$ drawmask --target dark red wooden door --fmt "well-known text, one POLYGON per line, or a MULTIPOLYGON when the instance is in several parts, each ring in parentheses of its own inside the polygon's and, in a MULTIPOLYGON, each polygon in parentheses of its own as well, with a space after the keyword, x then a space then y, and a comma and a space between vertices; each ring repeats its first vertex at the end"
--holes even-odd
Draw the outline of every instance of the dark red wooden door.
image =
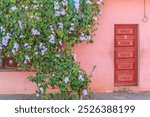
POLYGON ((114 53, 115 71, 115 79, 114 81, 116 86, 124 86, 137 85, 138 79, 138 25, 125 24, 121 25, 117 24, 115 26, 115 32, 114 39, 115 37, 114 50, 115 51, 114 53))

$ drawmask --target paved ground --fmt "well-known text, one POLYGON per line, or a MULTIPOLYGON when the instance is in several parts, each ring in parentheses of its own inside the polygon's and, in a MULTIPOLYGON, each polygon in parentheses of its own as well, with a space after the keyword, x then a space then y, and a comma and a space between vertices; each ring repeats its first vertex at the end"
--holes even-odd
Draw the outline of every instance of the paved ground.
POLYGON ((150 92, 135 93, 131 93, 121 92, 117 93, 119 92, 115 93, 108 93, 110 94, 106 93, 102 93, 94 94, 92 98, 92 99, 101 100, 150 100, 150 92))
MULTIPOLYGON (((134 93, 120 92, 116 92, 118 93, 100 93, 94 94, 91 98, 91 100, 150 100, 150 92, 134 93)), ((0 95, 0 100, 39 100, 39 98, 38 98, 34 95, 0 95)))

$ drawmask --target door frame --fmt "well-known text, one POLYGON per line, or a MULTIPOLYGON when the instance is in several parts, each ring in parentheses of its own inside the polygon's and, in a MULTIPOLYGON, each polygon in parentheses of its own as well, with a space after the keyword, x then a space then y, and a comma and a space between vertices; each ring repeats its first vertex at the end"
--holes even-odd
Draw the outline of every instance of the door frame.
POLYGON ((139 51, 138 42, 138 29, 139 25, 137 24, 115 24, 114 27, 114 85, 117 86, 137 86, 138 84, 139 78, 138 78, 139 76, 138 71, 139 67, 138 64, 139 66, 138 59, 138 49, 139 51), (133 27, 134 29, 134 33, 133 33, 135 36, 135 46, 134 44, 135 51, 135 55, 134 53, 135 57, 134 60, 135 58, 135 71, 134 69, 135 73, 135 80, 132 82, 130 82, 126 83, 128 82, 116 83, 119 82, 115 80, 117 80, 116 75, 116 57, 115 52, 116 54, 115 50, 116 52, 116 30, 117 28, 115 27, 133 27))

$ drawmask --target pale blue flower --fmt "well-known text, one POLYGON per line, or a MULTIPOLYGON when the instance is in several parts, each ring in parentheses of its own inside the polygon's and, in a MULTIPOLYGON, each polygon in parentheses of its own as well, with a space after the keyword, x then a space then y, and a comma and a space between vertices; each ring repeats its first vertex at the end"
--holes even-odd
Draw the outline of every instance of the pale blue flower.
POLYGON ((20 28, 22 29, 22 21, 19 20, 18 23, 20 28))
POLYGON ((14 54, 18 51, 19 47, 19 44, 18 43, 14 43, 14 48, 13 46, 12 53, 14 54))
POLYGON ((86 0, 86 4, 92 4, 91 0, 86 0))
POLYGON ((79 10, 80 4, 80 0, 74 0, 74 5, 77 10, 79 10))
POLYGON ((86 96, 88 95, 88 91, 85 89, 83 89, 82 92, 83 95, 86 96))
POLYGON ((52 44, 56 43, 55 42, 55 37, 56 36, 52 35, 47 38, 49 38, 49 42, 52 44))
POLYGON ((79 80, 84 81, 84 79, 83 75, 79 75, 78 78, 79 80))
POLYGON ((55 1, 54 4, 54 10, 59 10, 60 8, 59 3, 55 1))
POLYGON ((12 9, 10 10, 14 11, 18 9, 16 6, 14 6, 10 8, 12 9))
POLYGON ((66 0, 64 0, 61 2, 63 6, 68 6, 68 1, 66 0))
POLYGON ((64 81, 66 85, 69 81, 69 77, 65 77, 64 81))
POLYGON ((63 28, 63 23, 59 22, 58 23, 58 28, 64 29, 63 28))
POLYGON ((33 28, 31 31, 32 33, 32 35, 40 35, 40 32, 36 29, 33 28))

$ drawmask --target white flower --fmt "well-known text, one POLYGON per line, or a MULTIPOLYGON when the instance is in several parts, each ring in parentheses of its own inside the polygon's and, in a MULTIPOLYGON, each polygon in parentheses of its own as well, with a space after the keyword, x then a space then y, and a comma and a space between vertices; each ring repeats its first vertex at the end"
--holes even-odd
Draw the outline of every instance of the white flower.
POLYGON ((36 0, 32 1, 35 3, 38 1, 36 0))
POLYGON ((33 17, 31 14, 30 18, 32 19, 33 17))
POLYGON ((55 16, 58 16, 58 18, 61 14, 61 12, 59 11, 55 11, 55 16))
POLYGON ((86 96, 88 95, 88 91, 85 89, 83 89, 82 92, 83 95, 86 96))
POLYGON ((83 75, 79 75, 78 78, 79 80, 84 81, 83 75))
POLYGON ((35 55, 38 55, 38 52, 35 52, 35 55))
POLYGON ((76 24, 72 23, 69 25, 73 26, 76 24))
POLYGON ((36 10, 38 10, 38 6, 34 5, 33 8, 36 10))
POLYGON ((84 79, 83 75, 80 74, 78 77, 79 80, 84 81, 84 79))
POLYGON ((72 27, 71 26, 69 30, 71 31, 74 31, 74 28, 72 27))
POLYGON ((49 38, 49 42, 52 44, 56 43, 55 42, 55 37, 56 36, 52 35, 47 38, 49 38))
POLYGON ((28 8, 28 6, 22 5, 23 8, 27 10, 28 8))
POLYGON ((25 55, 24 65, 25 64, 27 64, 27 62, 30 62, 30 59, 28 55, 25 55))
POLYGON ((40 85, 42 84, 38 83, 38 87, 42 86, 40 85))
POLYGON ((90 40, 91 38, 91 36, 86 36, 86 40, 90 40))
POLYGON ((25 59, 28 61, 30 61, 30 59, 28 55, 25 55, 25 59))
POLYGON ((19 37, 19 38, 23 38, 25 36, 21 34, 19 37))
POLYGON ((64 81, 65 83, 65 84, 69 82, 69 77, 65 77, 64 81))
POLYGON ((7 33, 6 36, 2 37, 2 45, 7 46, 8 44, 9 39, 11 38, 11 34, 9 33, 7 33))
POLYGON ((73 54, 74 60, 76 60, 77 55, 75 54, 73 54))
POLYGON ((39 88, 42 94, 44 93, 44 89, 41 87, 39 88))
POLYGON ((47 48, 46 48, 44 43, 40 43, 39 47, 41 50, 41 55, 44 55, 47 50, 47 48))
POLYGON ((95 16, 92 18, 95 20, 97 20, 97 17, 95 16))
POLYGON ((32 35, 40 35, 40 32, 36 29, 32 28, 31 33, 32 31, 32 35))
POLYGON ((59 10, 60 8, 59 3, 55 1, 54 4, 54 10, 59 10))
POLYGON ((10 9, 13 11, 17 10, 18 8, 15 6, 14 6, 10 9))
POLYGON ((61 11, 61 15, 65 15, 66 13, 64 9, 62 10, 61 11))
POLYGON ((80 40, 83 41, 87 41, 91 39, 91 36, 85 35, 82 31, 81 33, 80 40))
POLYGON ((91 4, 93 3, 89 0, 86 0, 86 4, 91 4))
POLYGON ((50 26, 51 31, 55 30, 54 29, 53 25, 50 25, 50 26))
POLYGON ((60 58, 62 56, 59 54, 54 55, 58 58, 60 58))
POLYGON ((101 4, 103 3, 103 0, 97 0, 99 1, 96 3, 101 4))
POLYGON ((22 21, 19 20, 18 23, 20 28, 22 29, 22 21))
POLYGON ((40 96, 39 93, 34 94, 37 96, 35 97, 39 97, 40 96))
POLYGON ((50 25, 50 29, 52 33, 53 35, 54 33, 54 29, 53 25, 50 25))
POLYGON ((64 0, 61 2, 63 6, 68 6, 68 1, 66 0, 64 0))
POLYGON ((3 26, 0 26, 0 32, 5 32, 5 28, 4 30, 3 26))
POLYGON ((32 47, 27 44, 29 43, 25 43, 24 46, 25 47, 28 49, 30 49, 32 47))
POLYGON ((24 64, 27 64, 27 60, 26 61, 25 59, 24 64))
POLYGON ((59 43, 62 47, 63 43, 62 45, 62 40, 59 40, 59 43))
POLYGON ((80 4, 80 0, 74 0, 74 5, 77 10, 79 10, 80 4))
POLYGON ((14 55, 16 51, 17 53, 19 46, 19 44, 17 43, 15 43, 13 49, 12 48, 12 52, 14 55))
POLYGON ((101 9, 99 12, 100 16, 102 13, 101 9))
POLYGON ((40 17, 36 17, 36 18, 39 22, 40 18, 40 17))
POLYGON ((63 28, 63 23, 59 22, 58 23, 58 28, 64 29, 63 28))

